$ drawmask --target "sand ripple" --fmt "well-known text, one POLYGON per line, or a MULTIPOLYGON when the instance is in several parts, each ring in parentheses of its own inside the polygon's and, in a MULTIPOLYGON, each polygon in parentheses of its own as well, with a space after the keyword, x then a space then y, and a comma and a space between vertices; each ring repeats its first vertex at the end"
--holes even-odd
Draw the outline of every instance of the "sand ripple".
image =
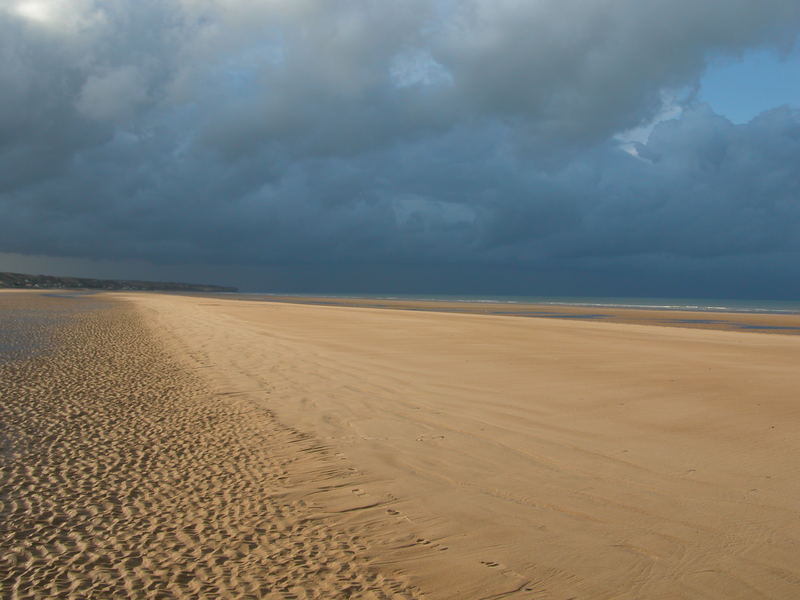
POLYGON ((119 307, 79 316, 59 333, 65 343, 50 355, 0 366, 4 445, 0 459, 0 596, 13 599, 34 598, 417 598, 421 595, 402 581, 382 575, 371 562, 358 532, 338 527, 293 490, 314 474, 307 464, 298 470, 299 457, 321 451, 317 443, 300 432, 280 426, 269 412, 224 395, 212 395, 199 380, 175 364, 148 332, 135 312, 119 307))

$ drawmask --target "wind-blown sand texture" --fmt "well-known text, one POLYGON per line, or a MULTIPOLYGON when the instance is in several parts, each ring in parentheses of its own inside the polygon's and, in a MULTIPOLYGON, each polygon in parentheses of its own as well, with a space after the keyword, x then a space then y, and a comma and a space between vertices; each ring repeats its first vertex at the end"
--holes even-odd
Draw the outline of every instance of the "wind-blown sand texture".
POLYGON ((145 294, 107 295, 136 307, 97 314, 74 327, 74 342, 46 363, 13 375, 26 400, 10 404, 12 477, 4 488, 4 510, 19 533, 3 584, 28 593, 44 581, 84 598, 78 586, 103 585, 173 598, 206 590, 209 596, 269 593, 278 598, 424 594, 430 598, 640 599, 661 598, 800 598, 800 481, 796 476, 800 444, 800 340, 797 336, 588 321, 301 305, 145 294))
MULTIPOLYGON (((179 367, 131 309, 118 303, 115 308, 72 317, 73 321, 53 334, 59 344, 53 353, 0 366, 3 436, 0 490, 0 589, 2 598, 337 598, 418 598, 405 583, 382 576, 364 557, 365 548, 355 533, 337 529, 331 519, 313 508, 313 490, 328 485, 338 469, 320 456, 316 440, 276 422, 272 414, 229 395, 211 393, 184 365, 179 367)), ((38 299, 28 296, 25 305, 35 307, 38 299)))

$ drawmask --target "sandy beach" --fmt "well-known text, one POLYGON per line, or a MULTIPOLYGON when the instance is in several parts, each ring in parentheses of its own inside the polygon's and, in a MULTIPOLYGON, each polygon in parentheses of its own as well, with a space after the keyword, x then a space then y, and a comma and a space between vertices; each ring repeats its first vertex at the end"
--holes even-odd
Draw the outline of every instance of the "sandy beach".
POLYGON ((693 328, 800 335, 800 311, 780 313, 758 312, 730 312, 723 310, 660 309, 641 307, 633 309, 611 305, 586 306, 563 304, 541 304, 521 302, 464 301, 321 297, 305 296, 255 296, 274 302, 323 306, 339 306, 485 315, 528 317, 554 319, 587 320, 613 323, 653 325, 686 328, 693 328))
POLYGON ((65 297, 58 299, 39 293, 0 293, 0 306, 5 322, 10 313, 39 311, 61 321, 59 326, 33 328, 40 349, 32 359, 0 362, 0 397, 3 407, 0 476, 0 597, 9 599, 226 598, 420 598, 403 577, 386 577, 373 563, 357 529, 345 527, 335 514, 322 513, 313 495, 335 485, 347 472, 313 437, 276 421, 271 411, 252 405, 244 395, 212 388, 197 372, 209 366, 190 354, 170 355, 163 341, 130 302, 65 297))
MULTIPOLYGON (((709 326, 705 318, 684 313, 622 314, 605 320, 410 310, 360 306, 331 306, 135 293, 98 294, 98 308, 72 316, 48 338, 49 353, 1 364, 4 435, 2 497, 2 591, 8 598, 524 598, 537 599, 798 598, 800 592, 800 492, 796 463, 800 447, 800 338, 792 334, 798 316, 714 315, 714 320, 766 324, 765 333, 709 326)), ((14 293, 31 308, 41 295, 14 293)))

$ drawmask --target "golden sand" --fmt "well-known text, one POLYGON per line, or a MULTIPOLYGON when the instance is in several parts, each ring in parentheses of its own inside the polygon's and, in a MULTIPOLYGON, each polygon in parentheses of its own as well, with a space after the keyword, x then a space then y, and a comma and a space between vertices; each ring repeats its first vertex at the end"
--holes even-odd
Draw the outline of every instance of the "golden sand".
POLYGON ((312 305, 394 309, 414 311, 462 313, 488 315, 590 320, 613 323, 654 325, 684 328, 693 328, 800 335, 800 312, 784 313, 730 312, 722 309, 708 310, 637 308, 628 308, 611 305, 597 305, 591 306, 513 302, 425 300, 296 296, 269 296, 269 301, 312 305))
MULTIPOLYGON (((313 492, 334 484, 342 467, 323 452, 314 438, 276 421, 272 413, 230 393, 211 390, 194 372, 204 366, 191 359, 178 364, 129 305, 116 303, 116 307, 76 316, 56 333, 60 345, 52 353, 0 366, 4 447, 0 468, 0 597, 12 599, 161 598, 419 598, 419 594, 401 580, 384 577, 371 563, 357 532, 340 527, 314 505, 313 492)), ((42 308, 49 301, 29 296, 25 306, 42 308)))
POLYGON ((2 385, 13 450, 4 454, 4 517, 11 514, 13 538, 2 547, 15 549, 1 585, 15 585, 19 597, 101 597, 110 590, 138 590, 141 597, 374 597, 592 599, 699 598, 800 598, 800 481, 795 475, 800 446, 800 337, 627 323, 305 305, 132 293, 107 295, 119 306, 77 321, 61 351, 51 357, 20 363, 2 385))

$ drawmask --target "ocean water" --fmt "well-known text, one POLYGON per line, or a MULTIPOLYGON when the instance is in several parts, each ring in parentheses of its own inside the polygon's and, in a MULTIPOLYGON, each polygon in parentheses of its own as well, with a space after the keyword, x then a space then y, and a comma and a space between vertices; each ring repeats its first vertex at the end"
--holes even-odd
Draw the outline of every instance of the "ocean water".
POLYGON ((310 298, 392 300, 407 300, 453 302, 527 304, 605 308, 623 308, 685 311, 759 313, 764 314, 800 314, 800 300, 759 300, 737 299, 673 298, 588 297, 522 296, 484 295, 389 294, 322 294, 268 293, 262 294, 236 293, 231 295, 244 298, 268 300, 277 296, 288 296, 300 298, 310 298))

